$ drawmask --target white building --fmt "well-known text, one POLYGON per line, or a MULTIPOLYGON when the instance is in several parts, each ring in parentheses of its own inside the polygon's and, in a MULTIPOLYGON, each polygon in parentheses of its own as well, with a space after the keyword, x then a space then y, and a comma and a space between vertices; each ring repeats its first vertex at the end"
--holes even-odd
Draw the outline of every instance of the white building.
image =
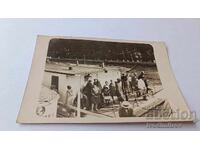
POLYGON ((83 86, 85 86, 88 80, 87 76, 89 75, 91 80, 93 81, 93 79, 98 79, 103 87, 106 81, 110 82, 110 80, 116 81, 121 76, 120 71, 118 67, 105 67, 103 68, 96 65, 83 65, 85 64, 78 65, 74 64, 54 63, 46 63, 45 72, 44 70, 43 84, 44 86, 50 88, 51 88, 53 84, 58 91, 60 96, 60 100, 64 99, 65 97, 66 89, 69 84, 72 87, 74 94, 78 93, 83 86))

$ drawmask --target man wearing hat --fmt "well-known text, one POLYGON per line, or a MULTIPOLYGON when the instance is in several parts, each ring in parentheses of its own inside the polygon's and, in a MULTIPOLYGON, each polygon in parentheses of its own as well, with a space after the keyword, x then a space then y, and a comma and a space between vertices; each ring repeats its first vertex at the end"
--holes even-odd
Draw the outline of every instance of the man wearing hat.
POLYGON ((120 106, 119 111, 119 117, 132 117, 133 115, 133 108, 131 104, 127 101, 123 101, 120 106))
POLYGON ((87 110, 90 110, 91 108, 92 102, 91 101, 92 93, 93 83, 92 85, 92 80, 88 80, 88 81, 86 85, 83 89, 83 94, 87 96, 88 102, 87 106, 86 107, 87 110))

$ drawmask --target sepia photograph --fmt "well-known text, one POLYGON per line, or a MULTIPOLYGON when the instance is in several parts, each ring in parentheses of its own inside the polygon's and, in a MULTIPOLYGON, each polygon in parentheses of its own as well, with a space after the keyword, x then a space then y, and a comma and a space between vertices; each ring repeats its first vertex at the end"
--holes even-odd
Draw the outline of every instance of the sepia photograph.
POLYGON ((41 35, 37 37, 36 49, 26 90, 18 117, 17 122, 28 123, 109 123, 132 122, 157 122, 192 121, 195 114, 190 112, 178 87, 175 79, 170 68, 166 46, 163 42, 149 42, 90 38, 67 37, 51 36, 43 36, 41 35))
POLYGON ((200 31, 199 6, 197 1, 164 1, 116 1, 112 0, 106 1, 86 0, 38 1, 40 0, 28 1, 22 0, 9 2, 9 0, 2 3, 0 23, 1 74, 0 105, 0 133, 1 149, 14 149, 25 150, 29 149, 56 150, 69 149, 76 150, 93 149, 98 150, 107 149, 120 150, 132 148, 142 150, 159 148, 163 150, 176 149, 184 150, 193 147, 199 147, 199 135, 196 131, 200 130, 200 102, 199 98, 200 80, 200 58, 200 31))
POLYGON ((90 118, 107 118, 130 117, 169 117, 173 111, 168 102, 169 101, 162 96, 163 89, 157 68, 153 48, 150 44, 140 43, 133 43, 111 42, 90 40, 62 39, 56 38, 50 40, 46 60, 43 80, 40 94, 38 110, 39 110, 38 115, 45 116, 46 113, 51 114, 49 111, 56 110, 56 117, 61 117, 71 118, 75 117, 90 118), (50 108, 52 107, 57 108, 57 110, 50 108))

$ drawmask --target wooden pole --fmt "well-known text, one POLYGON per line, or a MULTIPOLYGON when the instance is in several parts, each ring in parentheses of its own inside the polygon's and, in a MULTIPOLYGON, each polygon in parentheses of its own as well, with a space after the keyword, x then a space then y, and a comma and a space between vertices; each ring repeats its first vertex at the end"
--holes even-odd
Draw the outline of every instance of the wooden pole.
POLYGON ((85 65, 85 55, 83 55, 84 63, 85 65))
POLYGON ((81 105, 79 104, 81 104, 80 95, 80 90, 81 86, 80 88, 81 80, 81 76, 79 75, 80 82, 79 87, 77 101, 77 117, 80 117, 80 112, 81 114, 80 109, 81 105))

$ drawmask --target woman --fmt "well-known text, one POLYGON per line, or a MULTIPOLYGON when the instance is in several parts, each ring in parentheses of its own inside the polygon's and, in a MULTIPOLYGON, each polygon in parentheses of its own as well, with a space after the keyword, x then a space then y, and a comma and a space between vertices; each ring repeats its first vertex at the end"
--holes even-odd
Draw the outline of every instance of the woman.
POLYGON ((110 85, 109 86, 110 90, 110 94, 112 98, 112 99, 114 103, 114 97, 116 94, 116 89, 115 85, 111 79, 110 81, 110 85))
POLYGON ((104 98, 104 103, 107 105, 109 105, 111 98, 109 86, 107 81, 106 81, 104 86, 102 90, 103 100, 104 98))
POLYGON ((143 96, 143 99, 146 100, 146 92, 147 90, 146 85, 143 79, 141 77, 138 81, 138 87, 140 94, 140 96, 143 96))
POLYGON ((67 87, 66 96, 64 104, 66 106, 67 112, 69 117, 74 117, 75 115, 75 111, 69 107, 74 105, 74 96, 73 91, 71 87, 71 86, 68 85, 67 87))
POLYGON ((91 99, 92 103, 92 111, 97 111, 99 103, 100 103, 100 96, 101 92, 98 86, 97 85, 93 85, 92 92, 91 90, 92 95, 91 99))

